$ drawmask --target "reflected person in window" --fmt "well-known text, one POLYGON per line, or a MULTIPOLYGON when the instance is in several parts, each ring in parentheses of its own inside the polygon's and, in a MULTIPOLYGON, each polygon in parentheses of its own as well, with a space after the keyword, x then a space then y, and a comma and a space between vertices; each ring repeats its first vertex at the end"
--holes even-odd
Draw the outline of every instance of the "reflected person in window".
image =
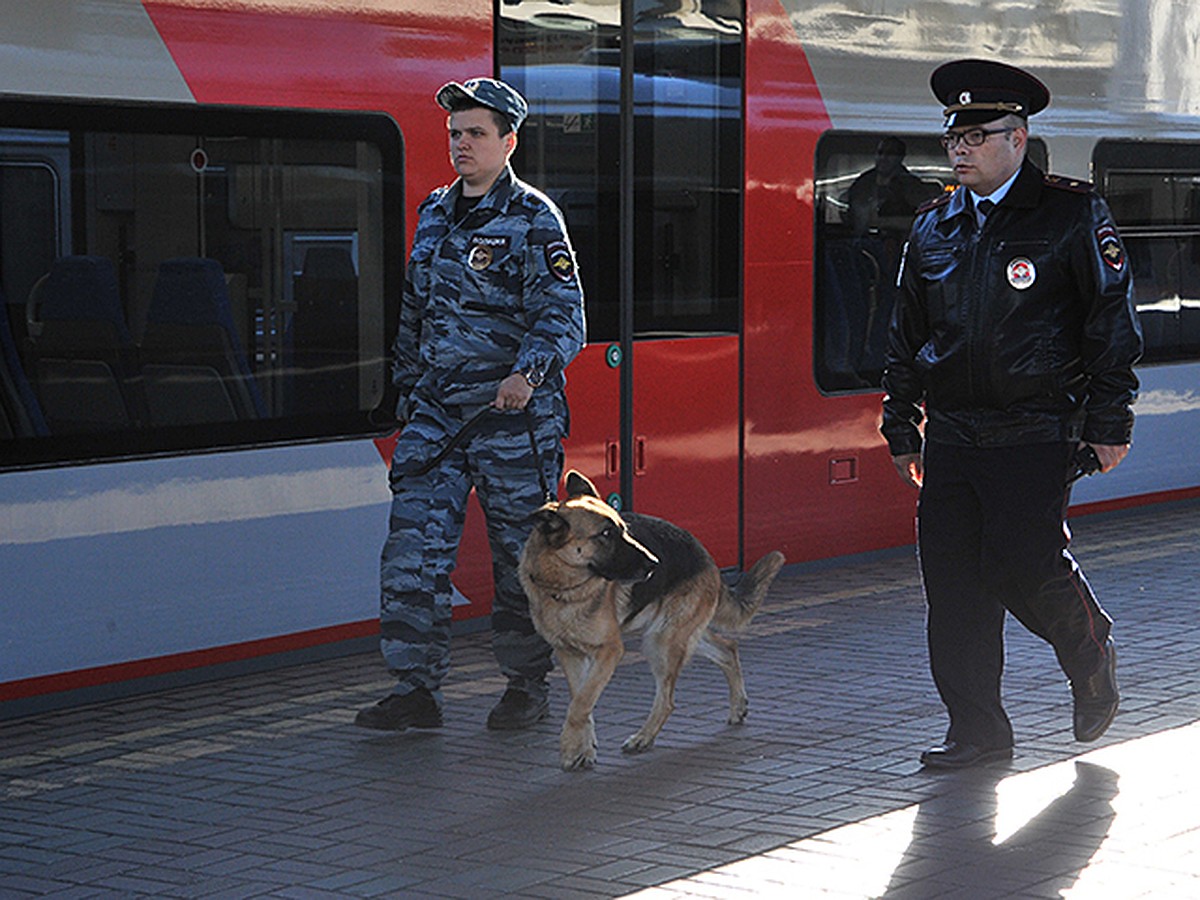
POLYGON ((508 689, 487 719, 489 729, 525 728, 547 716, 551 649, 534 629, 517 573, 518 558, 543 498, 539 472, 549 487, 559 483, 568 424, 564 371, 585 341, 583 295, 562 214, 546 196, 516 177, 509 164, 528 105, 513 87, 487 77, 450 83, 436 92, 436 102, 448 111, 449 158, 459 178, 433 191, 422 203, 406 274, 399 329, 394 346, 393 379, 399 392, 398 417, 404 422, 389 470, 393 495, 388 534, 381 558, 381 650, 396 683, 388 697, 358 713, 356 725, 390 731, 442 725, 442 682, 449 668, 453 570, 470 492, 473 488, 485 515, 493 560, 493 648, 508 689), (491 408, 439 462, 437 456, 478 412, 491 408), (532 423, 535 454, 527 421, 532 423))
POLYGON ((1138 381, 1132 369, 1143 348, 1125 251, 1106 205, 1089 183, 1044 174, 1027 159, 1028 117, 1048 106, 1049 91, 1024 70, 987 60, 962 60, 940 66, 930 84, 945 108, 944 146, 961 188, 923 206, 913 225, 899 275, 902 291, 892 318, 885 364, 882 430, 900 476, 918 488, 918 549, 927 604, 928 645, 933 678, 951 719, 944 742, 920 755, 926 767, 958 768, 1012 757, 1015 734, 1001 703, 1005 610, 1053 647, 1074 694, 1074 739, 1093 742, 1110 726, 1119 704, 1112 625, 1068 549, 1067 510, 1074 456, 1083 444, 1092 446, 1106 472, 1117 466, 1129 451, 1138 381))
POLYGON ((942 191, 940 184, 923 182, 903 164, 908 148, 902 139, 891 134, 878 142, 874 165, 860 174, 847 190, 847 200, 854 237, 854 273, 838 273, 846 285, 844 308, 833 313, 842 320, 841 332, 832 345, 841 366, 852 369, 864 387, 877 385, 882 366, 887 324, 897 295, 896 278, 901 250, 917 207, 942 191))
POLYGON ((861 237, 873 228, 883 232, 906 234, 911 224, 913 215, 919 206, 940 192, 939 185, 925 182, 912 173, 903 163, 908 148, 903 140, 895 136, 887 136, 880 141, 876 149, 875 165, 861 173, 849 187, 847 198, 854 234, 861 237))

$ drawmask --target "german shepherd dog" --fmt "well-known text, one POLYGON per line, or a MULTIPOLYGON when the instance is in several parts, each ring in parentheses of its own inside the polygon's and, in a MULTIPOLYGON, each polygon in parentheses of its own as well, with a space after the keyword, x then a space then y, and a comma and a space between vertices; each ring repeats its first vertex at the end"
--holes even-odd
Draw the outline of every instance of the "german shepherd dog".
POLYGON ((589 479, 573 470, 566 477, 567 501, 550 501, 538 511, 535 526, 522 552, 519 577, 529 599, 532 619, 537 630, 555 650, 569 683, 570 701, 560 739, 560 760, 564 770, 592 768, 597 757, 593 710, 624 652, 622 631, 642 630, 642 647, 656 680, 656 696, 645 725, 623 743, 623 752, 632 753, 649 750, 674 707, 674 689, 681 670, 696 649, 721 667, 729 686, 731 725, 743 722, 749 708, 735 640, 712 631, 710 624, 736 630, 749 622, 785 560, 779 551, 767 554, 730 590, 710 555, 692 534, 662 519, 632 513, 623 517, 602 500, 589 479))

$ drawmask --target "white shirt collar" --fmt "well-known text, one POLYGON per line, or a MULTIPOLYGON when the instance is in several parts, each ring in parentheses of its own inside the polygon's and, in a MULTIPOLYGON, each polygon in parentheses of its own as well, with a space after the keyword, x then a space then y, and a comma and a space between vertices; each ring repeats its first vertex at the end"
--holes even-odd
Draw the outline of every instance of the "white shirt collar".
POLYGON ((984 200, 990 200, 995 204, 999 204, 1012 186, 1020 172, 1020 166, 1008 179, 994 191, 988 195, 979 195, 972 190, 971 195, 976 208, 984 200))

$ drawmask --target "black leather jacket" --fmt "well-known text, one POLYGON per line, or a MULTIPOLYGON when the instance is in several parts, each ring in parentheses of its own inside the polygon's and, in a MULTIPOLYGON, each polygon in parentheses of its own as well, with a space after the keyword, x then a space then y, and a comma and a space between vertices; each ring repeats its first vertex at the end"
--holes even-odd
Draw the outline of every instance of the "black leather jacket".
POLYGON ((991 446, 1083 440, 1100 444, 1124 444, 1130 440, 1138 381, 1132 368, 1142 351, 1141 331, 1132 301, 1130 265, 1105 202, 1086 183, 1045 175, 1027 159, 1008 193, 977 231, 968 191, 961 188, 926 205, 915 219, 898 276, 902 292, 892 316, 885 367, 882 431, 894 456, 921 451, 922 405, 928 414, 925 438, 948 444, 991 446))

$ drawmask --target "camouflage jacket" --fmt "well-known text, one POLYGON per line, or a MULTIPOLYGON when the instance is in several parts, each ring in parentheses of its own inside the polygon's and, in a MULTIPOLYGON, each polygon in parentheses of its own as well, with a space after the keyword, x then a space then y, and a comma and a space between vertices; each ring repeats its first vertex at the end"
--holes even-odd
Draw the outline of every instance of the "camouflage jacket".
POLYGON ((420 396, 446 404, 481 406, 493 401, 500 381, 514 372, 535 372, 545 377, 539 393, 562 391, 565 381, 563 372, 585 343, 583 295, 576 270, 574 253, 559 209, 546 196, 517 178, 507 166, 490 190, 459 224, 453 221, 461 181, 436 189, 422 202, 406 275, 399 327, 394 347, 393 380, 400 393, 398 411, 402 419, 412 396, 420 396))

